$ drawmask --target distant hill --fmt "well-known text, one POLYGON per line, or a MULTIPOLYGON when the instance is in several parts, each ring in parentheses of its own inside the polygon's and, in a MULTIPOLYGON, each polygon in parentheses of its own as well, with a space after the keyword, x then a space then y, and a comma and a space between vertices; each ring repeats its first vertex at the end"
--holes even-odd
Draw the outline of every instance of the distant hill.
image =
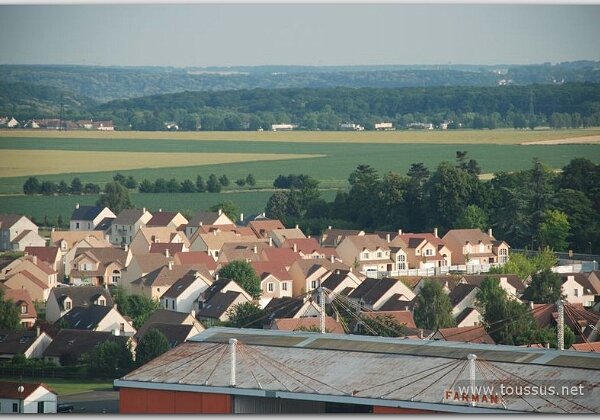
POLYGON ((33 83, 57 88, 102 102, 160 94, 190 91, 214 91, 247 89, 320 88, 346 87, 355 88, 367 87, 380 88, 454 86, 496 86, 503 83, 518 85, 581 82, 600 82, 600 62, 581 61, 558 64, 481 66, 477 65, 343 66, 321 67, 299 66, 255 66, 188 68, 156 67, 119 67, 32 65, 0 65, 0 80, 6 83, 33 83))

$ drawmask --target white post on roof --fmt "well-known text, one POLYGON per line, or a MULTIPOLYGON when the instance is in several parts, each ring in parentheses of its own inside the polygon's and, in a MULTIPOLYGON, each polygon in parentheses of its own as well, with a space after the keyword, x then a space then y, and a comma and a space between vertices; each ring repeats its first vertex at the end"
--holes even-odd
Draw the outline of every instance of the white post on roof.
POLYGON ((564 350, 564 307, 563 300, 559 299, 557 302, 558 314, 558 327, 557 336, 558 346, 557 346, 559 351, 564 350))
MULTIPOLYGON (((470 387, 470 391, 471 395, 475 395, 476 394, 475 387, 476 374, 475 369, 475 364, 477 357, 475 354, 468 354, 467 357, 469 364, 469 371, 470 387)), ((470 405, 475 406, 475 402, 472 401, 470 405)))
POLYGON ((320 314, 319 321, 320 319, 320 330, 321 334, 326 332, 325 325, 325 301, 324 290, 322 286, 320 286, 318 292, 319 292, 320 314))
POLYGON ((235 387, 236 385, 236 347, 238 340, 234 338, 230 338, 229 340, 230 354, 231 368, 230 379, 230 386, 235 387))

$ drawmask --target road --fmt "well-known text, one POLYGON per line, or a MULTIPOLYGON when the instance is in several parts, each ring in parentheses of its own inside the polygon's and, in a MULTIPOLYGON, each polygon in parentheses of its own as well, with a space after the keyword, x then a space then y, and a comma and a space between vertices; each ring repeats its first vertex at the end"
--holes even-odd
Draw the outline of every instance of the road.
POLYGON ((82 393, 60 396, 58 398, 58 403, 61 404, 66 403, 74 405, 74 414, 79 414, 88 413, 92 414, 103 413, 110 413, 114 414, 119 412, 119 395, 118 391, 90 391, 82 393))

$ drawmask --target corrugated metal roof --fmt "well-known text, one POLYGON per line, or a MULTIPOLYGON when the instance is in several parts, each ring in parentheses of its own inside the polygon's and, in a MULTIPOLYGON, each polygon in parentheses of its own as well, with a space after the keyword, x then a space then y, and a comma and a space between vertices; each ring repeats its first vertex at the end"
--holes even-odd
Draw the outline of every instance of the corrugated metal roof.
MULTIPOLYGON (((455 389, 456 384, 468 385, 469 372, 466 354, 476 354, 479 384, 492 384, 495 378, 508 385, 536 384, 548 386, 550 382, 556 386, 582 384, 585 389, 597 387, 600 382, 600 355, 564 351, 448 342, 296 332, 219 328, 211 328, 127 375, 115 384, 121 386, 195 390, 199 392, 223 392, 242 395, 273 396, 273 392, 287 398, 298 398, 398 406, 420 404, 437 410, 473 412, 477 409, 447 397, 446 390, 455 389), (237 384, 230 388, 230 362, 228 341, 231 336, 239 340, 236 370, 237 384), (586 369, 570 367, 581 359, 587 359, 586 369)), ((503 401, 504 406, 480 402, 477 407, 512 411, 573 413, 600 412, 598 389, 594 389, 572 399, 529 396, 524 399, 506 396, 503 401)))

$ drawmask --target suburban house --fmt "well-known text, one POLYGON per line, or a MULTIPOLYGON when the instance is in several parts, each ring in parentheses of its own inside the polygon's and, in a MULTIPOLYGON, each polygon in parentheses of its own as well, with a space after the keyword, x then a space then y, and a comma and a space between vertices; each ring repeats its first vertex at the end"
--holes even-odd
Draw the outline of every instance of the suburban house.
POLYGON ((152 313, 152 314, 140 328, 134 337, 139 344, 139 338, 143 337, 150 328, 156 325, 170 325, 175 327, 180 325, 184 325, 194 327, 194 329, 200 332, 205 329, 201 323, 196 319, 194 311, 190 312, 179 312, 162 309, 158 309, 152 313))
MULTIPOLYGON (((576 336, 576 343, 600 341, 600 315, 596 312, 585 309, 581 304, 576 304, 566 303, 564 306, 564 322, 576 336)), ((531 312, 537 324, 541 328, 550 327, 555 329, 557 325, 558 315, 558 309, 556 304, 536 304, 530 303, 531 312)))
POLYGON ((208 274, 203 265, 174 265, 172 261, 169 261, 167 266, 163 266, 129 283, 130 293, 143 295, 151 299, 159 300, 164 293, 179 280, 191 271, 199 271, 205 278, 208 274))
MULTIPOLYGON (((452 265, 452 253, 437 235, 437 227, 433 234, 429 233, 404 233, 396 237, 406 246, 405 252, 407 256, 409 269, 423 269, 445 267, 452 265)), ((390 243, 395 246, 395 240, 390 243)))
POLYGON ((146 224, 147 227, 169 227, 177 229, 182 225, 187 225, 188 221, 185 217, 178 212, 164 212, 160 210, 156 212, 146 224))
POLYGON ((339 294, 346 296, 353 290, 355 289, 362 283, 363 279, 359 277, 354 273, 348 270, 340 270, 339 269, 331 273, 322 281, 321 286, 325 288, 330 292, 335 294, 339 294))
POLYGON ((317 317, 321 314, 319 306, 311 299, 309 299, 286 297, 280 298, 272 298, 267 305, 262 309, 270 315, 264 320, 264 325, 266 329, 270 329, 272 324, 275 319, 296 319, 304 317, 317 317))
POLYGON ((155 253, 164 254, 166 258, 172 259, 177 253, 184 252, 188 252, 188 249, 184 243, 155 243, 151 244, 149 253, 151 254, 155 253))
POLYGON ((261 262, 252 262, 251 265, 261 279, 261 302, 267 301, 273 298, 292 297, 292 279, 287 269, 282 265, 277 263, 260 261, 261 262))
POLYGON ((347 236, 364 236, 365 232, 361 230, 334 229, 330 225, 328 229, 323 232, 320 237, 319 242, 322 247, 336 248, 347 236))
POLYGON ((459 342, 465 342, 479 344, 496 344, 494 340, 488 335, 483 326, 475 326, 471 327, 460 327, 444 328, 438 329, 431 339, 434 340, 441 340, 459 342))
POLYGON ((383 311, 361 311, 360 314, 361 318, 371 318, 385 325, 385 319, 387 318, 392 320, 399 324, 404 326, 409 329, 415 329, 416 327, 413 317, 412 312, 408 310, 394 311, 383 311))
POLYGON ((204 325, 211 326, 218 322, 228 321, 229 317, 227 312, 236 305, 253 301, 252 296, 249 294, 234 281, 229 279, 219 279, 212 284, 209 288, 202 293, 199 302, 199 308, 197 316, 203 323, 204 325))
POLYGON ((12 301, 17 308, 19 313, 20 322, 23 328, 29 329, 33 327, 37 319, 37 312, 32 300, 31 296, 27 289, 9 289, 4 292, 4 301, 12 301))
POLYGON ((70 272, 70 283, 76 285, 99 285, 103 286, 116 285, 120 284, 121 274, 122 270, 126 267, 131 258, 131 254, 122 248, 78 248, 77 253, 72 263, 72 268, 70 272))
POLYGON ((73 231, 96 230, 100 226, 105 227, 107 222, 113 220, 117 217, 108 207, 90 206, 81 206, 77 203, 70 219, 70 230, 73 231))
POLYGON ((85 330, 112 332, 116 335, 133 336, 136 332, 131 322, 120 314, 114 306, 91 305, 86 307, 75 307, 60 318, 56 323, 63 328, 85 330))
POLYGON ((113 302, 112 297, 106 288, 98 286, 75 286, 71 287, 61 287, 53 288, 46 303, 45 312, 46 321, 50 323, 55 322, 75 307, 88 307, 94 305, 113 307, 113 302))
POLYGON ((307 238, 299 228, 297 224, 295 228, 276 229, 271 231, 268 238, 271 238, 275 246, 281 247, 284 242, 289 239, 298 239, 307 238))
POLYGON ((110 241, 112 245, 122 246, 131 244, 133 238, 139 229, 147 224, 152 217, 153 216, 144 208, 141 209, 125 209, 121 211, 111 225, 110 234, 110 241))
POLYGON ((61 254, 62 267, 59 271, 62 276, 69 275, 73 260, 79 247, 88 248, 108 247, 112 246, 108 240, 108 237, 101 231, 55 231, 54 229, 51 233, 50 245, 59 247, 61 254))
POLYGON ((191 240, 190 251, 203 251, 207 253, 216 260, 218 259, 223 245, 227 243, 234 243, 238 244, 245 243, 268 242, 265 238, 265 240, 258 239, 254 234, 248 235, 241 235, 232 231, 219 231, 215 230, 211 233, 199 233, 202 231, 197 231, 193 236, 191 240))
POLYGON ((477 294, 480 289, 476 285, 466 284, 458 284, 450 293, 448 296, 452 307, 452 316, 456 319, 465 309, 472 308, 476 307, 476 300, 477 294))
POLYGON ((45 246, 46 242, 38 233, 38 227, 25 216, 12 214, 0 214, 0 251, 22 251, 28 246, 45 246))
POLYGON ((56 363, 58 365, 71 364, 79 362, 82 356, 87 353, 91 353, 97 345, 107 342, 116 342, 120 341, 126 344, 130 343, 131 337, 120 335, 116 335, 111 331, 97 331, 82 329, 60 329, 44 352, 43 357, 45 361, 56 363))
POLYGON ((442 241, 450 251, 452 255, 452 262, 456 265, 475 265, 494 264, 498 263, 503 264, 508 261, 508 257, 509 245, 503 241, 497 241, 492 234, 492 229, 489 229, 487 235, 479 229, 454 229, 447 232, 442 241))
POLYGON ((350 267, 343 263, 338 261, 332 262, 326 259, 312 260, 298 259, 293 263, 288 271, 292 279, 292 296, 298 296, 302 294, 309 294, 320 286, 323 280, 336 270, 350 270, 350 267))
POLYGON ((58 273, 54 270, 46 263, 40 260, 35 256, 24 256, 12 262, 1 270, 0 275, 0 281, 4 280, 4 286, 11 289, 26 289, 34 301, 45 301, 48 297, 51 288, 56 287, 58 283, 57 278, 58 273))
POLYGON ((62 255, 59 248, 56 246, 48 246, 50 247, 42 246, 29 246, 25 248, 24 253, 25 256, 36 256, 40 260, 45 262, 52 267, 52 268, 59 273, 59 278, 62 278, 62 274, 64 274, 64 268, 62 262, 62 255))
POLYGON ((210 273, 206 270, 200 271, 198 270, 189 271, 180 279, 179 279, 160 297, 160 307, 172 311, 190 313, 194 310, 200 294, 208 288, 213 282, 210 273))
POLYGON ((390 252, 389 243, 377 235, 373 234, 366 235, 346 236, 336 248, 338 254, 344 263, 357 269, 357 271, 365 273, 383 271, 392 271, 394 268, 394 263, 390 258, 390 252))
POLYGON ((595 297, 600 294, 600 290, 596 289, 593 280, 590 280, 589 275, 585 273, 565 273, 560 275, 562 282, 562 290, 566 301, 572 304, 581 304, 585 307, 592 307, 595 303, 595 297))
POLYGON ((381 279, 365 278, 361 284, 348 295, 348 298, 356 303, 361 308, 367 308, 373 310, 378 310, 390 299, 409 301, 415 298, 414 293, 402 282, 398 280, 386 278, 381 279))
POLYGON ((0 359, 10 359, 19 354, 24 355, 26 359, 35 358, 40 358, 52 340, 46 333, 35 330, 13 331, 0 329, 0 359))
MULTIPOLYGON (((441 276, 431 276, 421 277, 417 284, 413 287, 413 291, 415 294, 419 294, 421 289, 426 283, 430 281, 440 283, 444 292, 448 294, 459 284, 466 283, 466 281, 463 276, 453 275, 443 275, 441 276)), ((475 285, 479 286, 480 283, 476 283, 475 285)))
POLYGON ((176 265, 186 264, 205 265, 212 277, 217 268, 217 263, 208 253, 200 251, 190 252, 179 252, 174 255, 174 261, 176 265))
POLYGON ((57 394, 46 385, 41 383, 8 382, 0 381, 0 414, 13 414, 17 413, 38 414, 57 414, 57 394))
POLYGON ((193 235, 198 229, 201 225, 234 225, 234 223, 220 208, 218 212, 198 212, 194 214, 192 218, 188 222, 185 231, 186 236, 191 239, 193 235))
POLYGON ((335 249, 331 248, 322 248, 316 239, 312 238, 303 238, 299 239, 288 239, 280 246, 283 248, 291 248, 301 256, 301 258, 308 259, 325 259, 338 258, 338 255, 335 249))
POLYGON ((467 307, 454 318, 457 327, 467 327, 478 326, 482 324, 483 316, 476 308, 471 307, 467 307))
POLYGON ((283 248, 269 247, 263 249, 261 253, 261 261, 277 262, 285 266, 285 268, 289 270, 292 264, 297 260, 301 258, 299 254, 295 252, 290 248, 283 248))
POLYGON ((247 226, 252 229, 256 236, 260 238, 269 238, 272 231, 280 229, 285 229, 285 226, 277 219, 269 220, 253 220, 248 222, 247 226))
POLYGON ((487 278, 491 278, 498 279, 500 287, 504 289, 509 297, 515 299, 521 299, 526 287, 523 281, 521 281, 517 275, 511 274, 488 274, 484 275, 463 275, 461 282, 480 287, 481 283, 487 278))
POLYGON ((224 243, 220 251, 217 261, 217 265, 222 266, 228 263, 236 260, 247 261, 261 261, 262 259, 261 255, 263 250, 270 246, 265 242, 247 242, 243 243, 224 243))
POLYGON ((120 282, 118 283, 126 292, 131 293, 131 282, 132 282, 164 266, 168 266, 169 262, 165 255, 157 253, 150 253, 148 254, 143 254, 133 255, 129 264, 126 268, 122 270, 120 282))
POLYGON ((129 248, 133 254, 145 254, 150 253, 151 245, 155 243, 182 243, 189 248, 190 243, 189 241, 183 232, 177 230, 173 227, 141 227, 134 236, 129 248))

